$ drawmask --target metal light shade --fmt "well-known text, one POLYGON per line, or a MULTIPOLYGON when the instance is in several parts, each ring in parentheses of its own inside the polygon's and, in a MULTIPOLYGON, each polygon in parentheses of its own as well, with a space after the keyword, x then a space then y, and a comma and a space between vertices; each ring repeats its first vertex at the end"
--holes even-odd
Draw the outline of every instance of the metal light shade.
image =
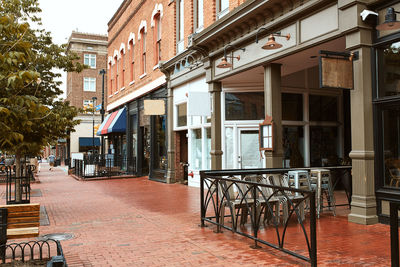
POLYGON ((280 44, 275 41, 275 37, 272 35, 271 34, 268 38, 268 42, 263 46, 262 45, 262 49, 270 50, 277 49, 282 47, 282 44, 280 44))
POLYGON ((376 25, 376 29, 382 31, 400 29, 400 22, 398 21, 397 20, 396 16, 396 12, 393 7, 389 8, 388 7, 385 17, 385 22, 377 26, 376 25))
POLYGON ((221 62, 215 67, 220 68, 228 68, 232 67, 232 64, 227 61, 227 58, 222 58, 221 62))

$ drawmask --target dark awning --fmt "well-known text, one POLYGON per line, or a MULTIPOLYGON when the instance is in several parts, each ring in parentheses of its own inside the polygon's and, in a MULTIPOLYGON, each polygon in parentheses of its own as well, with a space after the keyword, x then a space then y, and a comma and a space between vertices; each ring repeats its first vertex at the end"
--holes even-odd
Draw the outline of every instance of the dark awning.
MULTIPOLYGON (((82 146, 93 146, 93 138, 91 137, 79 137, 79 145, 82 146)), ((96 137, 94 139, 94 146, 100 146, 100 138, 96 137)))

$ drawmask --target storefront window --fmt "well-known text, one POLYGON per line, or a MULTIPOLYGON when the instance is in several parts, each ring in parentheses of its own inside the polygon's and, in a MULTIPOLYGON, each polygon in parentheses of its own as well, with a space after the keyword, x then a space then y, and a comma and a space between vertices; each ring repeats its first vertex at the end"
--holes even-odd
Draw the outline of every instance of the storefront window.
POLYGON ((384 182, 385 186, 397 187, 398 189, 400 186, 400 106, 391 106, 384 110, 382 114, 383 130, 382 135, 383 133, 383 151, 385 171, 385 175, 384 182))
POLYGON ((265 115, 264 110, 264 92, 247 92, 245 93, 225 93, 225 114, 226 120, 260 120, 264 119, 265 115))
POLYGON ((177 117, 178 115, 177 121, 177 125, 178 127, 182 127, 187 126, 187 103, 184 103, 177 105, 177 117))
POLYGON ((310 129, 310 161, 311 167, 316 166, 334 166, 338 165, 338 158, 339 160, 338 151, 338 127, 333 127, 311 126, 310 129))
POLYGON ((309 115, 310 121, 329 121, 336 122, 338 119, 338 97, 334 96, 309 95, 309 115))
POLYGON ((225 129, 225 152, 226 150, 225 161, 226 169, 233 169, 233 145, 234 147, 233 140, 233 128, 229 128, 231 127, 225 129))
POLYGON ((290 167, 291 168, 295 168, 304 167, 304 135, 302 126, 283 126, 283 138, 284 160, 284 167, 286 168, 290 167))
POLYGON ((379 97, 391 96, 400 94, 400 42, 395 42, 377 49, 377 68, 377 77, 379 92, 378 91, 379 97))
POLYGON ((166 116, 154 116, 155 122, 155 132, 154 161, 154 169, 163 170, 167 169, 166 168, 167 161, 166 160, 167 157, 165 141, 166 133, 166 116))
POLYGON ((210 155, 211 149, 211 128, 206 128, 206 136, 207 134, 206 143, 206 168, 207 170, 211 169, 211 153, 210 155))
POLYGON ((282 93, 282 120, 297 121, 302 121, 303 119, 303 96, 304 95, 300 94, 282 93))
POLYGON ((130 116, 131 126, 132 141, 131 144, 131 165, 129 169, 131 172, 136 171, 135 166, 136 166, 137 148, 137 115, 135 114, 130 116))
POLYGON ((202 169, 202 140, 201 129, 193 129, 191 132, 191 161, 190 165, 193 170, 198 170, 202 169))

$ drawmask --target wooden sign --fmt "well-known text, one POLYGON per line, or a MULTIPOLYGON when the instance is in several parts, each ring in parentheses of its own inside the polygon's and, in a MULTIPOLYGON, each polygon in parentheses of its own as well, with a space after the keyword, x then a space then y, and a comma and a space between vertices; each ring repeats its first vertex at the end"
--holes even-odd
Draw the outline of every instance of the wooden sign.
POLYGON ((327 57, 321 56, 320 59, 319 69, 320 83, 320 88, 329 88, 350 89, 354 89, 353 76, 353 61, 348 58, 343 58, 327 57))

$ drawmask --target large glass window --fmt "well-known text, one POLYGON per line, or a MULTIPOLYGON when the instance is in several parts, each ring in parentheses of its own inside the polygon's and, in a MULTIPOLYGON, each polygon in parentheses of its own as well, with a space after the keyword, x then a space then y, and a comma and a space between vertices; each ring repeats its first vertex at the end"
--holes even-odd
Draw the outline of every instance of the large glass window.
POLYGON ((384 165, 385 167, 385 173, 384 184, 385 186, 400 187, 400 108, 397 104, 396 106, 388 106, 382 113, 382 121, 383 127, 382 132, 384 165))
POLYGON ((338 119, 338 98, 335 96, 309 95, 309 120, 312 121, 327 121, 336 122, 338 119))
POLYGON ((96 90, 96 78, 84 77, 84 91, 95 92, 96 90))
POLYGON ((176 14, 177 14, 177 33, 176 37, 177 43, 177 53, 181 53, 184 49, 184 0, 178 0, 177 5, 178 10, 177 10, 176 14))
POLYGON ((282 120, 298 121, 302 121, 303 119, 303 96, 304 95, 300 94, 282 93, 282 120))
POLYGON ((187 103, 184 103, 177 105, 177 127, 180 127, 187 126, 187 103))
POLYGON ((155 116, 155 135, 154 158, 155 156, 154 163, 154 168, 157 169, 161 170, 165 170, 167 166, 167 157, 165 141, 166 133, 166 116, 162 115, 163 116, 155 116))
POLYGON ((229 127, 225 129, 225 149, 226 153, 225 154, 225 168, 228 169, 232 169, 234 168, 233 161, 233 151, 234 143, 233 128, 229 127))
POLYGON ((249 92, 245 93, 225 93, 225 116, 226 120, 262 120, 265 118, 264 109, 264 92, 249 92))
POLYGON ((387 45, 377 49, 377 80, 379 89, 378 94, 379 97, 391 96, 400 94, 400 43, 399 41, 387 45))
POLYGON ((84 64, 90 66, 90 68, 96 68, 96 55, 94 54, 84 54, 84 64))
POLYGON ((287 167, 294 168, 304 167, 304 135, 303 126, 283 126, 283 138, 284 160, 284 167, 289 168, 287 167))
POLYGON ((157 13, 154 17, 154 25, 155 23, 154 30, 154 65, 157 65, 161 59, 161 25, 160 20, 161 16, 160 13, 157 13))
POLYGON ((201 129, 193 129, 191 132, 191 147, 192 145, 191 152, 191 161, 190 165, 193 170, 197 170, 202 169, 202 140, 201 129))
POLYGON ((198 30, 202 29, 204 25, 204 15, 203 0, 194 0, 195 12, 195 29, 198 30))
POLYGON ((339 156, 338 153, 338 127, 333 127, 311 126, 310 129, 310 166, 334 166, 338 165, 339 156))
POLYGON ((205 153, 206 159, 206 169, 211 169, 211 153, 210 155, 211 149, 211 128, 206 128, 206 149, 205 153))
POLYGON ((218 0, 217 5, 217 10, 218 8, 217 12, 218 18, 220 18, 225 15, 229 12, 229 0, 218 0))

